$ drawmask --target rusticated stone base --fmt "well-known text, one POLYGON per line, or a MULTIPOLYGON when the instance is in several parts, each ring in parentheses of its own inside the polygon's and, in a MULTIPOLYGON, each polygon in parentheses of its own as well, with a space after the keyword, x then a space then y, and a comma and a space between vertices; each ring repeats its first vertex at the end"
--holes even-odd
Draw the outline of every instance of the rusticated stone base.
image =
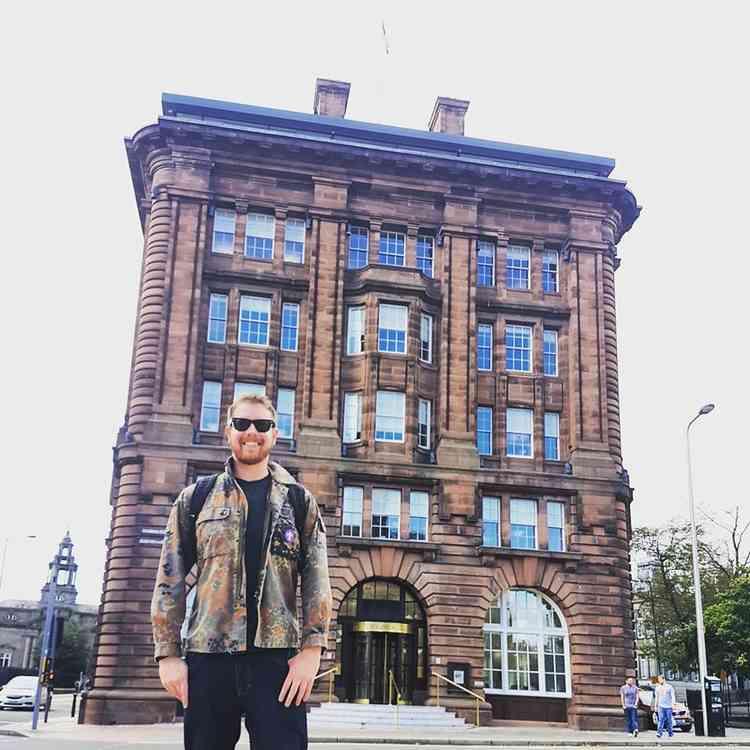
POLYGON ((149 724, 174 722, 177 711, 177 702, 163 691, 133 690, 98 690, 94 689, 82 700, 79 715, 79 723, 84 724, 109 725, 116 724, 149 724))

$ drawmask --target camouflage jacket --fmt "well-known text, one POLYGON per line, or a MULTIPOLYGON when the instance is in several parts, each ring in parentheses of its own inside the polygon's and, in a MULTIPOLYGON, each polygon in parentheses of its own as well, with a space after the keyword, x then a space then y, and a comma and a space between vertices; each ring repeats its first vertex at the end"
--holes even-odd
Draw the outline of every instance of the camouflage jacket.
MULTIPOLYGON (((197 561, 193 571, 196 593, 187 628, 186 651, 223 653, 245 651, 247 647, 247 606, 258 606, 258 625, 254 645, 261 648, 326 646, 331 612, 331 595, 328 571, 325 527, 314 497, 305 489, 308 509, 301 540, 296 527, 293 507, 288 496, 289 487, 296 481, 281 465, 269 461, 269 470, 272 478, 264 525, 264 546, 262 557, 266 562, 258 577, 254 602, 246 603, 245 538, 247 499, 234 480, 232 458, 219 475, 196 520, 197 561), (298 574, 300 578, 303 621, 301 635, 297 610, 298 574), (299 565, 301 551, 305 562, 300 572, 299 565)), ((173 506, 168 520, 151 607, 151 615, 156 659, 181 654, 181 628, 185 617, 188 586, 181 551, 189 529, 190 500, 195 484, 182 491, 173 506)))

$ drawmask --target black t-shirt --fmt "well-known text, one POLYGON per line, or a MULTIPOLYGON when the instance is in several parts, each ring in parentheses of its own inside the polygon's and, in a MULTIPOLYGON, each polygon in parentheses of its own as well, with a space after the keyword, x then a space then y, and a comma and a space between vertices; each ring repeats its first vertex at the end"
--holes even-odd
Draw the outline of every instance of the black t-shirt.
POLYGON ((270 473, 264 479, 249 481, 237 478, 237 481, 247 500, 247 517, 245 547, 246 588, 247 620, 247 650, 255 650, 254 641, 258 624, 257 611, 258 603, 255 598, 258 578, 262 564, 261 557, 263 545, 263 530, 267 503, 271 480, 270 473))

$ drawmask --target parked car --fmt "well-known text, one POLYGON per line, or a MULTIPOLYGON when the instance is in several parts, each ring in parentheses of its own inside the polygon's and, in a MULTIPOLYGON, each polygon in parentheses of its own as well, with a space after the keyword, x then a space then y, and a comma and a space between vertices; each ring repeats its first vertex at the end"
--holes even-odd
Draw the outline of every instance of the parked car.
MULTIPOLYGON (((28 708, 29 709, 33 708, 37 685, 38 678, 35 676, 16 676, 0 689, 0 709, 28 708)), ((43 706, 46 700, 46 688, 43 687, 39 705, 43 706)))
MULTIPOLYGON (((639 687, 639 702, 638 706, 639 710, 646 714, 646 727, 656 730, 658 726, 658 712, 655 699, 655 686, 650 683, 642 683, 639 687)), ((673 725, 675 730, 678 729, 683 732, 690 732, 693 726, 694 721, 686 704, 681 702, 675 701, 673 708, 673 725)))

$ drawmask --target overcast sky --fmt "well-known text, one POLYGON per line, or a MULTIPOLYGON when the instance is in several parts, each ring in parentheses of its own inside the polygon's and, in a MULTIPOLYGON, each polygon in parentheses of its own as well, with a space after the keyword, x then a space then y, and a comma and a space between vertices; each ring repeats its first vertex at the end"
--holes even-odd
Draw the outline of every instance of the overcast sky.
POLYGON ((748 419, 745 353, 748 339, 747 144, 747 27, 736 2, 689 3, 381 2, 363 3, 26 3, 5 14, 2 197, 4 212, 3 321, 7 346, 4 364, 0 546, 11 536, 0 598, 37 598, 57 542, 69 527, 80 567, 79 601, 98 605, 110 513, 111 450, 125 407, 143 241, 122 139, 158 118, 162 91, 310 112, 316 76, 352 82, 347 118, 425 129, 437 95, 470 99, 466 129, 469 136, 615 157, 614 177, 627 180, 644 211, 621 245, 617 286, 623 451, 636 494, 633 512, 635 524, 657 524, 686 513, 685 425, 703 403, 714 400, 718 407, 693 429, 696 499, 713 513, 748 500, 744 472, 748 419), (386 55, 381 23, 385 23, 390 53, 386 55))

